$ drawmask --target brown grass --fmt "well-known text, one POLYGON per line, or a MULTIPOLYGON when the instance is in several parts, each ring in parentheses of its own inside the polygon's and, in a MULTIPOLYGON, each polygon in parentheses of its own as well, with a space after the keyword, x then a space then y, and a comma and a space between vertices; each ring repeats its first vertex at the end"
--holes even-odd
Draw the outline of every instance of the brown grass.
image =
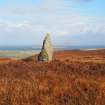
POLYGON ((0 63, 3 63, 1 64, 6 63, 17 61, 15 59, 9 58, 0 58, 0 63))
POLYGON ((66 52, 56 52, 55 55, 56 60, 52 62, 48 63, 39 62, 35 61, 11 61, 11 60, 7 63, 0 63, 0 105, 105 105, 105 64, 104 60, 101 62, 98 61, 94 62, 93 58, 98 57, 99 59, 103 59, 104 55, 104 53, 98 52, 89 52, 85 54, 84 52, 72 51, 74 52, 68 51, 64 51, 66 52), (91 60, 85 61, 77 60, 78 55, 79 56, 84 57, 91 60), (95 53, 93 57, 92 58, 92 54, 95 53), (91 58, 87 57, 91 55, 91 58))

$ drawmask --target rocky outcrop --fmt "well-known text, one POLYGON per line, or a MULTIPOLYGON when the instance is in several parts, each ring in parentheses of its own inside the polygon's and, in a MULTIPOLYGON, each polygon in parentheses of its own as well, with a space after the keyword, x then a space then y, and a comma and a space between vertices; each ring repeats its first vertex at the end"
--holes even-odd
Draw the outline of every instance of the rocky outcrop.
POLYGON ((38 60, 40 61, 44 61, 48 62, 53 60, 53 50, 51 41, 50 36, 50 34, 47 34, 43 42, 43 44, 40 54, 38 56, 38 60))

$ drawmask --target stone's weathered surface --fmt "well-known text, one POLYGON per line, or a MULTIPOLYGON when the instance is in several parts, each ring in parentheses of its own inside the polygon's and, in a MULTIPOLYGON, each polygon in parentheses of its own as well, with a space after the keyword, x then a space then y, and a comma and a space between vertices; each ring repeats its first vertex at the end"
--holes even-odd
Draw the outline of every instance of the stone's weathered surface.
POLYGON ((53 50, 51 41, 50 36, 51 35, 47 34, 43 42, 43 44, 40 54, 38 56, 38 60, 41 61, 48 61, 48 62, 53 60, 53 50))

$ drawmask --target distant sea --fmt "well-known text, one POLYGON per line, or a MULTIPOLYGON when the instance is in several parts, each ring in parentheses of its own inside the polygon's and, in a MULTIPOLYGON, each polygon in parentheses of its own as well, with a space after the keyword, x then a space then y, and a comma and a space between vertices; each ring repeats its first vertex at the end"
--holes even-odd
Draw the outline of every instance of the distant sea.
MULTIPOLYGON (((37 51, 37 52, 41 50, 41 46, 0 46, 0 51, 37 51)), ((87 50, 90 49, 88 50, 99 49, 104 49, 105 47, 105 45, 101 46, 54 46, 54 49, 57 50, 87 50)))
MULTIPOLYGON (((41 49, 41 46, 0 46, 0 58, 13 58, 20 59, 28 57, 34 55, 35 53, 39 53, 41 49)), ((105 48, 105 46, 54 46, 54 51, 70 50, 90 50, 101 49, 105 48)))

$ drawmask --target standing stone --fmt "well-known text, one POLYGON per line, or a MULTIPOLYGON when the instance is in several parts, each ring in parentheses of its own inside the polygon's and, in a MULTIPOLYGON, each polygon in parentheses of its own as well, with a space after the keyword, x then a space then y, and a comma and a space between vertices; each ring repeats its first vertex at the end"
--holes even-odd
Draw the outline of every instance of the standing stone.
POLYGON ((38 56, 38 60, 40 61, 44 61, 48 62, 53 60, 53 50, 51 41, 50 36, 50 34, 47 34, 43 42, 43 44, 40 54, 38 56))

